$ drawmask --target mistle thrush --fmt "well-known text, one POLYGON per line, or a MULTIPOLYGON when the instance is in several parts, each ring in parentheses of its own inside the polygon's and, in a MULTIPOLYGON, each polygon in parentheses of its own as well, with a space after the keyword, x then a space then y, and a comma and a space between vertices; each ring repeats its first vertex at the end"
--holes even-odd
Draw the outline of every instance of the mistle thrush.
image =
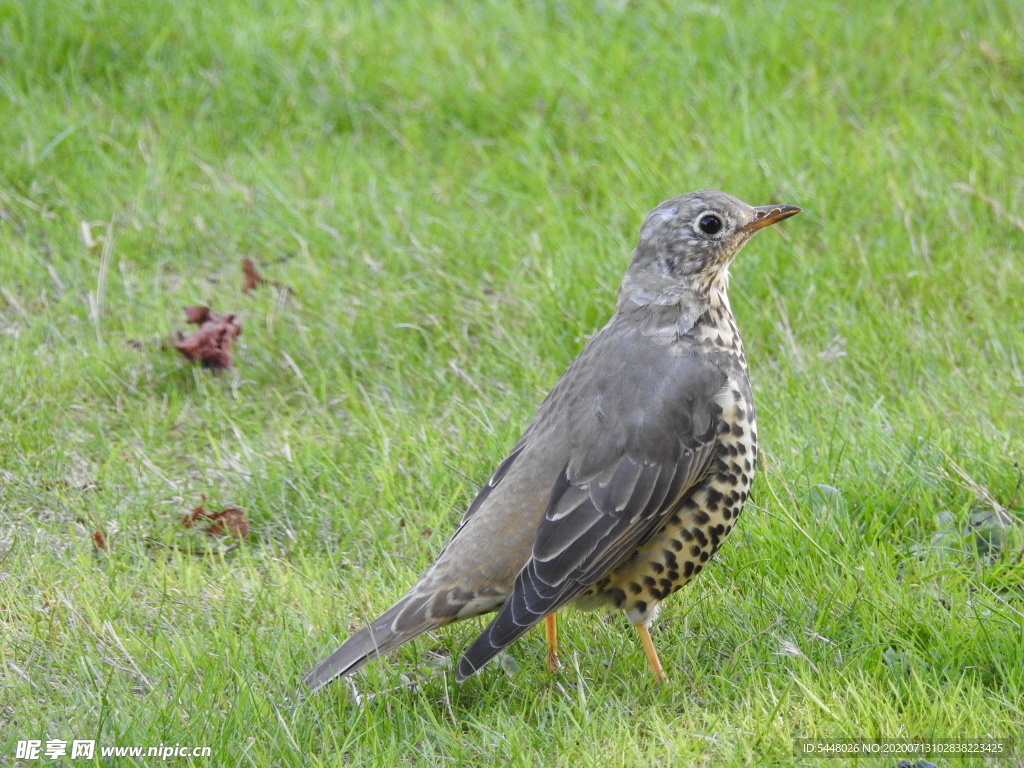
POLYGON ((697 191, 663 202, 647 215, 619 291, 616 313, 585 347, 554 386, 517 443, 476 496, 444 550, 406 595, 303 677, 313 691, 428 631, 456 621, 497 611, 497 615, 465 651, 457 667, 456 680, 466 679, 545 617, 553 645, 554 612, 564 606, 622 609, 638 631, 656 677, 664 676, 648 630, 661 601, 699 574, 732 530, 750 492, 757 456, 755 414, 744 351, 726 293, 732 259, 755 232, 801 211, 793 205, 752 207, 721 191, 697 191))

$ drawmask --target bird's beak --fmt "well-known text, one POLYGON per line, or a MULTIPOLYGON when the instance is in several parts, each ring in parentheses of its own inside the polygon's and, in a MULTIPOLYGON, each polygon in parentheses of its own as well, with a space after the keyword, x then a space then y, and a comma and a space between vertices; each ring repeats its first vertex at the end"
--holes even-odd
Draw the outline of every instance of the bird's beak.
POLYGON ((743 231, 750 232, 755 232, 799 213, 802 209, 796 206, 788 205, 769 205, 769 206, 754 207, 755 214, 754 219, 742 228, 743 231))

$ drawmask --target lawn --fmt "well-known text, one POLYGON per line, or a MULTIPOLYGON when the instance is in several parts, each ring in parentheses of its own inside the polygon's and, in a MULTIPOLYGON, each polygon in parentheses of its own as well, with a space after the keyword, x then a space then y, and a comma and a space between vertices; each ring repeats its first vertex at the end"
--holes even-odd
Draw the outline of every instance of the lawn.
MULTIPOLYGON (((898 760, 816 759, 795 752, 794 738, 1021 739, 1024 707, 1024 379, 1024 5, 1013 0, 833 4, 808 2, 408 2, 15 0, 0 6, 0 766, 74 762, 17 760, 18 741, 91 739, 100 746, 209 746, 211 756, 167 759, 174 765, 354 766, 895 766, 898 760), (293 697, 302 672, 405 592, 441 548, 476 490, 509 449, 558 375, 609 316, 644 213, 663 199, 698 188, 723 188, 752 204, 796 203, 805 213, 757 237, 734 264, 731 297, 750 361, 764 456, 747 513, 711 568, 667 603, 653 631, 670 679, 656 686, 635 635, 621 615, 561 613, 564 670, 547 672, 542 633, 532 631, 483 673, 457 686, 450 667, 483 623, 471 620, 421 638, 356 677, 361 705, 342 683, 300 703, 293 697), (186 361, 169 341, 192 304, 235 314, 242 324, 231 368, 219 374, 186 361), (241 540, 201 519, 189 528, 181 520, 196 507, 241 509, 250 532, 241 540), (241 260, 250 258, 267 282, 243 293, 241 260)), ((929 757, 945 766, 1024 765, 1024 744, 1014 758, 929 757)), ((144 757, 108 759, 108 764, 160 764, 144 757)))

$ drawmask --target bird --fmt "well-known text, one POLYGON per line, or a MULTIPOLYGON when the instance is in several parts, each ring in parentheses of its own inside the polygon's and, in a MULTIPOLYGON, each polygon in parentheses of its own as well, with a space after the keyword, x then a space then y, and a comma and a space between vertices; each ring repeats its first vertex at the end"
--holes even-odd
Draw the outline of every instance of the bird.
POLYGON ((621 610, 636 628, 655 679, 666 677, 649 631, 663 600, 700 574, 733 529, 751 490, 758 452, 755 412, 745 353, 727 295, 730 264, 753 234, 802 211, 795 205, 751 206, 722 191, 702 189, 664 201, 647 214, 618 292, 615 313, 558 379, 517 442, 476 495, 444 549, 416 583, 394 605, 353 635, 303 677, 306 693, 313 692, 420 635, 453 622, 498 613, 463 652, 454 673, 458 683, 468 679, 532 627, 544 622, 548 635, 549 667, 556 663, 555 612, 564 607, 621 610))

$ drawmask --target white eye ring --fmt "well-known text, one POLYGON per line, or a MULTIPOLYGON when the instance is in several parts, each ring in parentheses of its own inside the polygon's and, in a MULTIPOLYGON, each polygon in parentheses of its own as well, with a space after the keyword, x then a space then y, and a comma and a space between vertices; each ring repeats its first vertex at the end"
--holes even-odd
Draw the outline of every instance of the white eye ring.
POLYGON ((710 210, 706 210, 697 216, 694 221, 693 226, 694 231, 703 236, 714 237, 720 233, 725 229, 726 222, 721 214, 710 210))

